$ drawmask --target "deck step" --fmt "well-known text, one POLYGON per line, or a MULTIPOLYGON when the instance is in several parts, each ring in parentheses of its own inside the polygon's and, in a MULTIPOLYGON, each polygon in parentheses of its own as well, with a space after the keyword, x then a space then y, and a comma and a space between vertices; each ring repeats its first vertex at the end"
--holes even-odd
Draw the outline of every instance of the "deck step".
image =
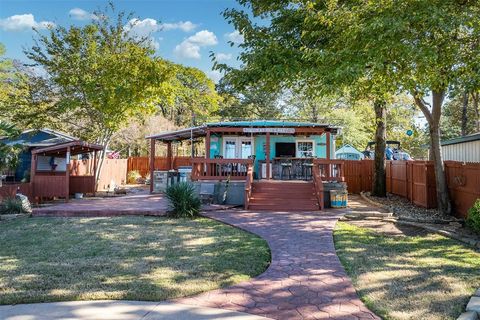
POLYGON ((254 182, 252 185, 252 193, 248 209, 253 210, 259 210, 282 211, 290 212, 301 211, 315 211, 319 209, 314 186, 312 182, 300 181, 263 181, 261 182, 254 182))

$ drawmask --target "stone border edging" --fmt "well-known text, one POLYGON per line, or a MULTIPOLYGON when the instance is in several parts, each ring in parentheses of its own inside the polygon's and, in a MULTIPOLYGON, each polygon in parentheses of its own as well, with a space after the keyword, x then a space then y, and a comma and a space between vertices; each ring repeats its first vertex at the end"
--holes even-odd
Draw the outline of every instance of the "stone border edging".
POLYGON ((393 216, 393 211, 388 207, 367 197, 365 192, 361 191, 360 194, 361 198, 372 205, 388 211, 389 214, 390 212, 393 216))
POLYGON ((480 316, 480 289, 477 289, 470 299, 466 307, 466 311, 461 314, 457 319, 458 320, 478 320, 480 316))
MULTIPOLYGON (((452 218, 448 220, 444 219, 434 219, 428 220, 415 218, 403 217, 398 217, 397 220, 402 220, 410 222, 428 223, 433 224, 448 224, 453 222, 462 223, 463 221, 464 220, 460 219, 453 217, 452 218)), ((367 193, 362 191, 360 194, 361 198, 367 202, 373 205, 382 209, 386 210, 393 215, 394 213, 389 207, 385 205, 371 199, 367 196, 367 193)))
MULTIPOLYGON (((443 229, 439 227, 431 226, 424 224, 431 224, 444 225, 450 222, 438 223, 421 220, 413 219, 403 219, 396 217, 388 217, 380 219, 383 221, 393 223, 406 225, 418 227, 441 235, 451 238, 466 244, 472 246, 475 250, 480 251, 480 240, 464 236, 455 232, 443 229)), ((364 192, 360 193, 362 199, 371 204, 381 208, 385 210, 385 206, 374 201, 370 199, 366 196, 364 192)), ((479 299, 479 306, 480 304, 480 297, 479 299)), ((458 222, 456 221, 450 221, 453 222, 458 222)))

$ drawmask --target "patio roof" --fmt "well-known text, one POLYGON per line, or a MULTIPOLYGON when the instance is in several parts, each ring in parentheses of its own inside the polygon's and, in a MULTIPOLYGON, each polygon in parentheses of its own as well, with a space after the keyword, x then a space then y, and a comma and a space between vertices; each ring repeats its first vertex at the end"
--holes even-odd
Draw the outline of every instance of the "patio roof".
POLYGON ((187 140, 193 138, 193 139, 204 136, 208 128, 260 128, 264 127, 287 128, 323 128, 328 129, 335 134, 339 131, 340 128, 329 124, 325 124, 309 122, 301 122, 278 120, 253 120, 249 121, 236 121, 228 122, 230 121, 208 123, 202 126, 192 127, 175 131, 164 132, 157 134, 148 136, 145 138, 166 141, 174 141, 187 140))
POLYGON ((103 150, 103 147, 100 145, 87 143, 86 141, 75 141, 64 143, 42 148, 39 148, 32 150, 32 154, 37 154, 54 156, 65 156, 70 147, 70 154, 73 155, 88 153, 90 152, 103 150))

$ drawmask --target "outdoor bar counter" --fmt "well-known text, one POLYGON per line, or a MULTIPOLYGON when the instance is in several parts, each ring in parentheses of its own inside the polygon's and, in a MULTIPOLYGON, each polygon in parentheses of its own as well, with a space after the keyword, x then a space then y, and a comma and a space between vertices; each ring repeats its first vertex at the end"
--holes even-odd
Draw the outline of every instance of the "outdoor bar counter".
MULTIPOLYGON (((272 172, 272 178, 278 180, 311 180, 312 176, 313 158, 286 157, 276 157, 271 160, 272 172)), ((267 162, 263 160, 259 160, 260 166, 267 162)))

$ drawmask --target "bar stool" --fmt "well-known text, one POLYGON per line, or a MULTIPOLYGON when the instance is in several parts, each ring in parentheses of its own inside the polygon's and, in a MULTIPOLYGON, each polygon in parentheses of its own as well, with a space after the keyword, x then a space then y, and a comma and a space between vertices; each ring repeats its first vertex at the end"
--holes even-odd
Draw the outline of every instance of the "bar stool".
POLYGON ((284 174, 287 173, 288 173, 288 177, 289 181, 291 179, 292 169, 292 165, 291 161, 285 161, 280 164, 281 168, 281 175, 280 179, 283 180, 284 174))
POLYGON ((304 179, 306 180, 310 180, 312 178, 313 172, 313 163, 305 162, 303 163, 302 164, 304 175, 304 179))

